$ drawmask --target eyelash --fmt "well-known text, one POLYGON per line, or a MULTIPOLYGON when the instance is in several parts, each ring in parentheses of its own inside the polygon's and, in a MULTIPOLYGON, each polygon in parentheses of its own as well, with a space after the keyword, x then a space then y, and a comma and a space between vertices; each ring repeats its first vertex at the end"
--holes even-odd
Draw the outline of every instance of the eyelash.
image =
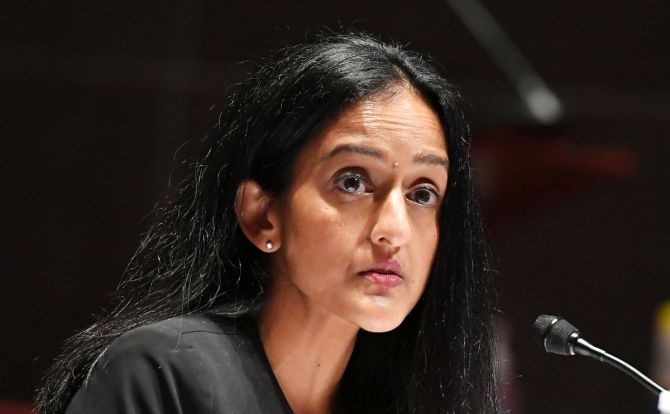
MULTIPOLYGON (((335 186, 341 191, 346 194, 371 194, 375 189, 369 184, 369 181, 365 175, 354 171, 348 171, 336 176, 335 181, 335 186), (344 181, 350 178, 355 178, 361 181, 360 185, 368 187, 362 191, 348 191, 344 186, 344 181)), ((412 189, 408 195, 407 199, 423 207, 431 207, 437 205, 440 197, 438 191, 431 187, 427 186, 423 186, 412 189), (420 203, 415 196, 418 191, 428 191, 433 197, 432 203, 420 203), (411 197, 409 194, 414 194, 411 197)))
POLYGON ((415 193, 419 190, 424 190, 430 193, 434 198, 432 202, 430 203, 420 203, 416 200, 409 197, 407 198, 419 205, 427 207, 431 206, 435 206, 438 204, 439 200, 439 195, 435 189, 428 187, 419 187, 414 189, 413 189, 411 193, 415 193))
POLYGON ((355 178, 361 180, 363 184, 368 184, 369 187, 371 187, 368 182, 368 180, 363 174, 351 171, 348 171, 341 174, 337 175, 335 179, 335 183, 336 187, 345 193, 350 194, 364 194, 371 193, 373 190, 361 192, 357 191, 348 191, 343 185, 344 181, 350 178, 355 178))

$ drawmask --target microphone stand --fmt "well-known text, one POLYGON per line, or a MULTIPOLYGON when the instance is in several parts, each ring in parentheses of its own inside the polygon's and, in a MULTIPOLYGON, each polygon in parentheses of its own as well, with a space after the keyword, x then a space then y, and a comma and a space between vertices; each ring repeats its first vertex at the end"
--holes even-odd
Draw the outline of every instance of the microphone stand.
POLYGON ((666 390, 626 362, 593 345, 581 337, 579 330, 563 318, 551 315, 540 315, 533 324, 533 340, 547 352, 563 355, 573 355, 577 354, 590 357, 614 367, 624 372, 659 397, 657 407, 660 414, 670 414, 670 390, 666 390))
POLYGON ((480 0, 445 0, 466 27, 510 81, 516 89, 518 94, 534 121, 544 125, 553 125, 562 120, 564 111, 563 105, 558 97, 550 88, 536 71, 507 34, 503 28, 480 0))
POLYGON ((657 407, 660 414, 670 414, 670 391, 666 390, 631 365, 617 357, 591 344, 582 338, 578 338, 574 343, 571 343, 571 353, 590 357, 602 362, 606 363, 624 372, 658 396, 658 402, 657 407))

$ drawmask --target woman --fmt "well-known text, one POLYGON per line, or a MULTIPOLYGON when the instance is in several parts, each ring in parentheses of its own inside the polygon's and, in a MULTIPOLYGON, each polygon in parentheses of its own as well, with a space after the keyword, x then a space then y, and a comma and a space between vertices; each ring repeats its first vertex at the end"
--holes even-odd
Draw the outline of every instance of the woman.
POLYGON ((178 195, 161 208, 132 261, 115 310, 70 341, 38 393, 38 407, 44 413, 186 412, 239 412, 492 413, 496 411, 486 256, 468 159, 468 131, 455 89, 421 56, 360 34, 344 34, 290 47, 255 71, 237 88, 178 195))

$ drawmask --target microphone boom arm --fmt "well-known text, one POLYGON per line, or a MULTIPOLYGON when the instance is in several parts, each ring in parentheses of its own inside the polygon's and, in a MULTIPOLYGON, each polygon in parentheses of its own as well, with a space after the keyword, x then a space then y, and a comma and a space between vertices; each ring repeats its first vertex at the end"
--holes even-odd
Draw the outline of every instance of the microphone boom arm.
POLYGON ((670 414, 670 390, 666 390, 626 362, 591 344, 581 337, 580 331, 564 319, 553 315, 539 315, 533 325, 533 340, 547 352, 563 355, 573 355, 577 354, 590 357, 614 367, 624 372, 658 396, 658 403, 657 407, 660 414, 670 414))
POLYGON ((591 344, 582 338, 578 338, 571 347, 576 355, 577 354, 590 357, 614 367, 625 373, 654 393, 658 395, 666 390, 631 365, 617 357, 591 344))

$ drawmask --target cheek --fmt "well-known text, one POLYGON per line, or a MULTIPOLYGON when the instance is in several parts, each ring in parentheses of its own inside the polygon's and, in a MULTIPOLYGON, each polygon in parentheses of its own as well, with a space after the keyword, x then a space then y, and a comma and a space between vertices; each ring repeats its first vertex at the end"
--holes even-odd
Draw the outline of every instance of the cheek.
POLYGON ((413 241, 416 247, 431 254, 431 258, 437 249, 439 238, 439 220, 432 211, 431 213, 420 211, 412 216, 412 220, 414 225, 413 241))
POLYGON ((420 271, 421 277, 420 281, 422 285, 425 285, 430 273, 437 249, 439 238, 439 231, 437 227, 434 223, 428 223, 423 227, 418 229, 419 233, 418 232, 419 237, 414 246, 412 256, 416 258, 421 262, 417 263, 417 267, 420 271))
POLYGON ((292 277, 300 277, 305 274, 305 283, 311 284, 325 277, 331 269, 341 272, 342 267, 348 265, 353 252, 356 247, 356 232, 340 211, 327 203, 317 195, 312 196, 300 192, 295 194, 288 206, 283 225, 284 232, 282 238, 287 270, 292 277))
POLYGON ((358 243, 369 212, 367 203, 340 203, 334 193, 322 190, 310 183, 296 190, 291 196, 286 206, 283 228, 285 232, 287 242, 297 246, 321 249, 322 256, 336 254, 340 251, 354 249, 358 243))
POLYGON ((335 236, 343 226, 342 221, 337 212, 327 204, 316 201, 306 202, 297 199, 288 206, 289 211, 284 221, 285 240, 287 244, 287 248, 305 247, 325 249, 331 237, 335 236))

